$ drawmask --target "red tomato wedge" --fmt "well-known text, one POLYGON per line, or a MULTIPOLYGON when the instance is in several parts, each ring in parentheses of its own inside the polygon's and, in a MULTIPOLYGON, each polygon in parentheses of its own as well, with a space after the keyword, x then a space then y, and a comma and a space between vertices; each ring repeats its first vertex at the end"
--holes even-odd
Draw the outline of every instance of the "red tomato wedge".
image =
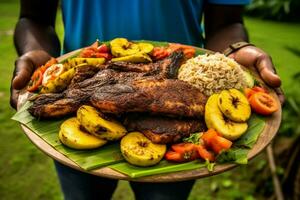
POLYGON ((268 93, 267 89, 266 89, 262 87, 256 86, 252 88, 246 88, 244 89, 244 93, 248 100, 249 100, 250 97, 254 94, 258 92, 268 93))
POLYGON ((95 55, 92 57, 101 58, 106 58, 104 59, 110 60, 112 58, 111 54, 107 53, 104 53, 96 52, 92 55, 95 55))
POLYGON ((217 136, 218 136, 218 133, 213 129, 209 129, 204 133, 203 134, 201 138, 206 146, 210 147, 212 142, 212 139, 217 136))
POLYGON ((253 88, 245 88, 244 91, 244 93, 247 99, 249 100, 250 97, 255 93, 257 93, 253 90, 251 89, 253 88))
POLYGON ((43 75, 42 73, 39 69, 35 71, 32 76, 28 86, 27 89, 27 91, 32 92, 36 91, 38 88, 42 83, 43 75))
POLYGON ((96 49, 99 45, 99 41, 97 39, 91 46, 90 44, 90 48, 96 49))
POLYGON ((176 43, 169 43, 169 44, 168 48, 171 49, 171 52, 179 50, 182 50, 186 58, 190 58, 194 56, 196 51, 195 48, 187 45, 184 45, 176 43))
POLYGON ((256 86, 251 89, 256 92, 261 92, 268 93, 267 89, 266 89, 262 87, 256 86))
POLYGON ((164 47, 155 47, 152 52, 152 56, 155 60, 159 60, 164 58, 168 56, 169 56, 170 52, 168 52, 168 50, 164 47))
POLYGON ((213 153, 209 151, 202 145, 196 145, 197 150, 199 155, 202 159, 210 161, 214 161, 215 159, 215 157, 213 153))
POLYGON ((97 48, 97 52, 100 53, 109 53, 109 49, 107 45, 105 44, 103 44, 98 47, 97 48))
POLYGON ((177 152, 171 151, 167 151, 165 155, 165 159, 169 161, 176 162, 183 162, 185 161, 181 154, 177 152))
POLYGON ((110 60, 112 57, 109 47, 105 44, 103 44, 99 46, 99 41, 97 41, 90 46, 85 48, 80 52, 79 57, 84 58, 104 58, 108 60, 110 60))
POLYGON ((40 71, 41 71, 43 75, 44 73, 48 68, 54 64, 57 64, 58 63, 56 59, 52 57, 51 58, 49 61, 46 61, 48 62, 40 67, 40 71))
POLYGON ((197 159, 198 157, 197 149, 196 149, 194 144, 192 143, 178 143, 180 144, 175 144, 171 146, 171 149, 176 152, 181 154, 184 160, 189 161, 197 159))
POLYGON ((251 107, 256 113, 263 115, 269 115, 273 113, 278 110, 279 106, 275 99, 270 95, 263 92, 257 92, 251 96, 249 100, 251 107))
POLYGON ((177 144, 173 144, 171 147, 172 150, 179 153, 183 153, 193 151, 195 149, 195 145, 192 143, 179 143, 177 144))
POLYGON ((221 151, 230 149, 231 145, 232 147, 232 142, 229 140, 223 137, 219 136, 216 136, 212 138, 211 143, 211 147, 213 151, 217 154, 221 153, 221 151))

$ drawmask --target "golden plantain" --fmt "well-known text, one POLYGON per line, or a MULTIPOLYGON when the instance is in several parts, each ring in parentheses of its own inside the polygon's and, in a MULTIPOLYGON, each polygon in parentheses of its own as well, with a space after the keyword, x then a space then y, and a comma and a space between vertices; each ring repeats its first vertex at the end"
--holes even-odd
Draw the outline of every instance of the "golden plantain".
POLYGON ((152 59, 147 54, 139 52, 139 53, 134 54, 126 56, 115 58, 114 57, 111 61, 113 62, 122 61, 136 63, 143 63, 152 62, 152 59))
POLYGON ((130 55, 135 54, 141 51, 138 45, 134 43, 130 42, 125 38, 114 38, 110 43, 111 52, 113 56, 117 57, 121 57, 130 55))
POLYGON ((126 160, 130 163, 134 165, 141 166, 149 166, 157 164, 163 157, 166 151, 166 145, 162 144, 156 144, 152 143, 149 139, 139 132, 131 132, 122 138, 121 143, 121 150, 122 154, 126 160))
POLYGON ((106 118, 105 119, 104 115, 93 107, 87 105, 83 105, 78 109, 77 114, 77 118, 82 126, 90 133, 99 138, 111 141, 118 140, 125 135, 127 131, 123 125, 115 120, 106 118))
POLYGON ((59 138, 62 143, 71 148, 78 149, 90 149, 97 148, 104 145, 107 141, 98 138, 80 129, 80 124, 78 120, 74 117, 69 119, 68 119, 62 123, 59 133, 59 138))
POLYGON ((224 137, 230 140, 235 140, 241 136, 246 131, 248 127, 247 123, 242 123, 234 122, 224 116, 218 106, 219 94, 214 94, 209 97, 209 98, 205 106, 205 121, 208 128, 210 128, 214 129, 218 132, 224 137))
POLYGON ((142 43, 137 43, 140 49, 140 52, 147 54, 152 52, 154 48, 154 46, 153 45, 149 43, 145 43, 141 42, 142 43))
POLYGON ((224 115, 231 120, 237 122, 244 122, 248 120, 251 114, 251 108, 249 103, 247 99, 244 95, 243 93, 236 89, 231 89, 227 90, 223 90, 220 94, 218 100, 218 104, 219 108, 224 115))
POLYGON ((65 62, 63 64, 66 69, 67 70, 71 68, 73 68, 81 64, 86 64, 95 66, 100 65, 105 63, 106 59, 104 58, 80 58, 74 57, 76 58, 71 58, 69 59, 65 62))

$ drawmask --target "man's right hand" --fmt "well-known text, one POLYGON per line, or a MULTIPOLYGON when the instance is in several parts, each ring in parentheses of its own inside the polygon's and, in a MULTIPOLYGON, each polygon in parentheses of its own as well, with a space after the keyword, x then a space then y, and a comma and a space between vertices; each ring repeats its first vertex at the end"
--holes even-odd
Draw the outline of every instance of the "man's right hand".
POLYGON ((33 50, 35 51, 30 51, 18 58, 15 63, 15 67, 12 80, 11 82, 10 97, 10 103, 12 107, 16 109, 17 107, 18 98, 20 90, 24 88, 26 86, 30 79, 32 74, 36 68, 42 65, 48 61, 51 57, 48 53, 42 50, 33 50))

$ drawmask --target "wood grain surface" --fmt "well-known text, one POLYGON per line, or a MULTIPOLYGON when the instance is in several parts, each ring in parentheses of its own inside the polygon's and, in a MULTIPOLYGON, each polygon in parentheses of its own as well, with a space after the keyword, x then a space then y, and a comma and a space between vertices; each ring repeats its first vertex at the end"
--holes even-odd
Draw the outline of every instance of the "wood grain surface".
MULTIPOLYGON (((113 170, 108 167, 105 167, 89 171, 86 171, 79 167, 78 165, 62 154, 54 149, 54 148, 42 139, 36 134, 25 126, 21 124, 21 128, 25 131, 24 132, 34 145, 46 154, 52 158, 72 168, 99 176, 104 177, 115 179, 135 181, 142 182, 171 182, 202 178, 205 177, 210 176, 224 172, 238 166, 237 164, 219 164, 215 167, 213 172, 209 172, 206 168, 202 168, 194 170, 176 172, 143 177, 139 178, 131 178, 123 174, 113 170)), ((253 147, 249 152, 248 157, 249 160, 253 158, 265 149, 275 136, 279 128, 281 120, 281 106, 280 109, 267 118, 265 126, 256 143, 253 147)), ((18 103, 18 107, 20 107, 28 97, 28 93, 24 92, 20 95, 18 103)), ((66 54, 58 58, 59 62, 71 56, 76 54, 80 50, 76 50, 76 51, 66 54)), ((280 106, 280 103, 278 98, 274 91, 270 89, 272 95, 280 106)), ((252 67, 251 71, 255 75, 257 79, 260 79, 256 71, 252 67)), ((207 50, 201 49, 199 49, 205 51, 207 50)))

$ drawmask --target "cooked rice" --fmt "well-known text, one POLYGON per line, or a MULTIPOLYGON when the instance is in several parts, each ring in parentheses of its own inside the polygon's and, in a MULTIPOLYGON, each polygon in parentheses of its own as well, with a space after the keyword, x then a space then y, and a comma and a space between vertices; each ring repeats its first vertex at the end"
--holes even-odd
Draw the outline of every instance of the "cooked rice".
POLYGON ((191 84, 200 89, 204 94, 208 96, 226 89, 234 88, 239 89, 245 86, 246 84, 245 82, 243 70, 239 64, 234 60, 225 56, 225 55, 218 53, 210 54, 200 55, 194 58, 187 60, 187 62, 180 67, 179 71, 178 78, 191 84))

